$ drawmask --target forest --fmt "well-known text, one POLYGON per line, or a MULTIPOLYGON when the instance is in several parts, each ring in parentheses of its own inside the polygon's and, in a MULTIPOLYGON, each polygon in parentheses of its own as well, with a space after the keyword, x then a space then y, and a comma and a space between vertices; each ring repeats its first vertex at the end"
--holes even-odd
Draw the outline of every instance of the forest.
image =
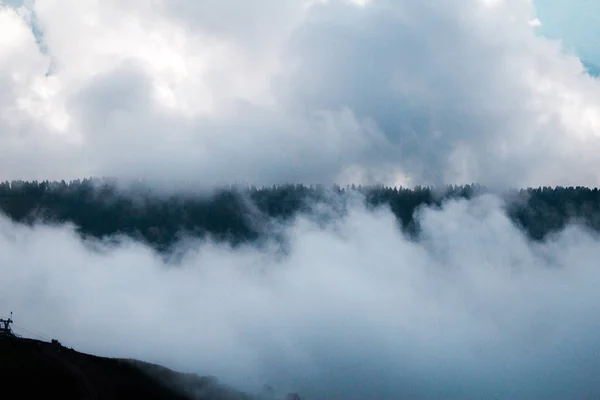
MULTIPOLYGON (((237 245, 250 242, 259 242, 272 236, 276 231, 275 227, 284 225, 301 213, 327 219, 327 213, 318 214, 316 204, 328 205, 337 213, 343 214, 347 208, 349 199, 358 197, 369 208, 388 207, 396 217, 400 228, 408 235, 419 236, 419 222, 415 212, 422 206, 439 207, 449 199, 469 199, 491 191, 479 185, 450 186, 439 188, 417 186, 413 189, 381 186, 336 186, 328 187, 291 184, 266 187, 238 186, 216 189, 209 193, 175 192, 168 194, 152 190, 142 183, 121 187, 114 180, 103 178, 92 178, 67 182, 7 181, 0 184, 0 210, 14 222, 26 224, 46 223, 51 224, 72 223, 80 236, 109 239, 124 235, 148 244, 160 252, 169 252, 182 237, 207 238, 237 245)), ((504 198, 507 215, 533 240, 540 240, 574 222, 581 224, 594 231, 600 231, 600 192, 597 188, 575 187, 541 187, 509 190, 497 194, 504 198)))

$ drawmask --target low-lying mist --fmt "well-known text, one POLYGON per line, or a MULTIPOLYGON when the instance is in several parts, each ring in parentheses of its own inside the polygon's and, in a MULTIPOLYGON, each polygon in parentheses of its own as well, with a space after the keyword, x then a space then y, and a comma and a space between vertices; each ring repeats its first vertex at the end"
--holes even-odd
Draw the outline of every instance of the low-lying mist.
POLYGON ((0 222, 0 252, 1 256, 0 305, 7 311, 14 310, 16 324, 60 341, 78 350, 106 356, 138 358, 182 371, 218 376, 219 380, 243 390, 257 393, 265 383, 273 386, 278 393, 297 392, 307 399, 543 398, 595 398, 600 396, 600 273, 600 240, 596 234, 574 225, 534 242, 510 220, 499 197, 485 195, 469 200, 449 200, 440 208, 421 208, 417 215, 420 231, 417 238, 403 234, 393 213, 384 207, 369 211, 361 201, 349 202, 348 212, 324 224, 313 216, 300 214, 281 228, 286 239, 285 252, 277 242, 270 246, 236 245, 193 239, 181 243, 183 256, 172 263, 144 244, 124 238, 117 245, 82 239, 71 225, 18 225, 3 217, 0 222))

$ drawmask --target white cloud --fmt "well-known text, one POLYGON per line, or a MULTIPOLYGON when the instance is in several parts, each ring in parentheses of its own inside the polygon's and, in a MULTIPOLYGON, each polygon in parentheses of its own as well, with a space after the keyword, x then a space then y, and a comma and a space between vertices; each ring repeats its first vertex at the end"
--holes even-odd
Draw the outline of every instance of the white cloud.
MULTIPOLYGON (((537 18, 529 1, 430 0, 322 1, 223 1, 92 1, 38 0, 25 7, 0 6, 0 179, 66 179, 88 175, 143 176, 160 181, 179 180, 205 184, 240 182, 407 182, 414 183, 476 181, 490 185, 596 184, 600 150, 600 82, 584 75, 581 62, 554 43, 536 36, 529 22, 537 18), (37 42, 30 25, 41 31, 43 44, 37 42)), ((292 253, 284 260, 252 248, 235 250, 204 243, 178 267, 164 265, 147 247, 131 243, 100 253, 91 252, 68 228, 38 227, 31 229, 0 221, 0 240, 4 277, 0 282, 0 303, 14 308, 17 320, 79 349, 108 355, 137 357, 183 369, 209 373, 244 387, 267 381, 300 392, 350 398, 505 397, 512 398, 597 397, 597 324, 598 238, 571 227, 546 244, 531 244, 506 218, 494 199, 449 204, 443 211, 423 212, 424 238, 414 243, 401 237, 389 213, 371 214, 358 206, 333 232, 299 219, 289 230, 292 253)))
POLYGON ((600 34, 600 28, 597 22, 597 16, 600 12, 600 6, 597 2, 586 0, 535 0, 536 13, 543 24, 538 30, 544 36, 559 40, 570 50, 576 51, 579 56, 586 61, 593 64, 600 64, 600 51, 594 39, 600 34))
POLYGON ((67 227, 17 227, 3 219, 0 224, 0 248, 3 259, 3 278, 0 282, 0 303, 14 311, 17 325, 59 340, 80 350, 111 356, 140 358, 182 370, 216 375, 220 380, 251 390, 269 382, 281 391, 294 390, 310 398, 384 399, 457 398, 594 398, 600 391, 597 381, 599 325, 597 318, 599 239, 572 226, 545 243, 532 243, 507 219, 497 198, 483 197, 475 200, 448 203, 442 210, 425 209, 420 213, 424 236, 415 242, 402 236, 390 211, 369 212, 359 206, 351 206, 349 215, 325 229, 302 217, 285 230, 290 239, 289 254, 283 258, 271 251, 248 247, 234 251, 222 245, 203 243, 187 253, 180 265, 166 265, 145 246, 128 242, 116 248, 93 252, 67 227))
POLYGON ((350 1, 261 1, 250 7, 238 1, 91 1, 41 0, 19 8, 1 7, 2 27, 1 58, 3 149, 0 165, 1 178, 54 179, 99 175, 193 178, 204 184, 235 181, 334 181, 350 176, 394 182, 402 176, 414 183, 477 181, 486 184, 596 184, 600 125, 600 83, 584 75, 579 61, 545 39, 536 36, 530 22, 536 17, 529 1, 507 0, 491 4, 478 0, 453 0, 447 3, 379 0, 357 5, 350 1), (25 20, 33 14, 46 51, 42 52, 25 20), (314 123, 318 115, 327 115, 331 124, 314 123))

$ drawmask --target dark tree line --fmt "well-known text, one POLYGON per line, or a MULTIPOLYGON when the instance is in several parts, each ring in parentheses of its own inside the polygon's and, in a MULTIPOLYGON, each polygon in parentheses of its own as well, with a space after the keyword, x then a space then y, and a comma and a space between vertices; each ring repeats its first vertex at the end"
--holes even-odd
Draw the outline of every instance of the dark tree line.
MULTIPOLYGON (((252 187, 231 187, 203 194, 184 193, 165 195, 154 192, 142 185, 119 188, 111 180, 85 179, 68 182, 36 182, 16 181, 0 183, 0 210, 14 221, 29 224, 38 222, 51 223, 72 223, 81 235, 99 238, 109 238, 119 234, 130 236, 149 243, 160 251, 166 251, 183 236, 207 237, 236 244, 265 239, 279 223, 289 221, 300 213, 311 213, 314 205, 319 203, 336 205, 339 212, 343 213, 347 205, 348 193, 360 193, 368 207, 388 206, 397 218, 400 226, 409 234, 418 235, 418 222, 415 218, 415 212, 420 206, 440 207, 447 199, 472 198, 488 191, 478 185, 450 186, 440 189, 419 186, 413 189, 377 186, 362 187, 358 186, 324 188, 320 186, 286 185, 260 188, 252 187)), ((507 214, 534 240, 542 240, 549 234, 560 230, 569 222, 576 221, 600 232, 600 190, 581 187, 544 187, 516 190, 503 193, 507 200, 507 214)))

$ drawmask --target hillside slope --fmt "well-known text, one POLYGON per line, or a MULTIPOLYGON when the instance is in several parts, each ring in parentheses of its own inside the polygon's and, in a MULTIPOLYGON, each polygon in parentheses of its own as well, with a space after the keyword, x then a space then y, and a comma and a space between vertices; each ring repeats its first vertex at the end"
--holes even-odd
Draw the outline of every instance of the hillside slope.
POLYGON ((122 360, 99 357, 81 353, 57 344, 28 339, 0 337, 0 384, 4 388, 10 388, 14 396, 25 399, 34 398, 46 398, 102 400, 143 398, 144 399, 171 399, 175 400, 194 399, 249 399, 249 397, 217 384, 214 380, 187 374, 180 374, 165 368, 132 360, 122 360))

